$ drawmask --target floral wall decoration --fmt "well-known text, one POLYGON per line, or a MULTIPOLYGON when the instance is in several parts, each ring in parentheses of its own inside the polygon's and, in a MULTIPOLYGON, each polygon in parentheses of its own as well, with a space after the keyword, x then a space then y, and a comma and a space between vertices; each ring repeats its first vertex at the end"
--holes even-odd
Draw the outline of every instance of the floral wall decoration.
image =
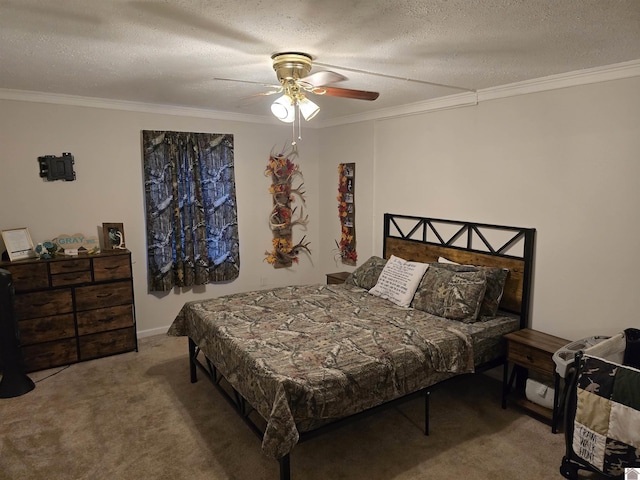
POLYGON ((303 177, 298 165, 291 161, 298 155, 295 149, 278 154, 271 153, 267 167, 264 175, 271 177, 272 183, 269 190, 272 196, 272 208, 269 220, 269 224, 273 235, 272 250, 265 252, 267 262, 277 268, 291 267, 294 262, 299 263, 299 253, 303 250, 310 253, 308 246, 310 242, 305 242, 306 235, 294 245, 292 227, 297 225, 305 227, 308 222, 308 216, 304 215, 303 209, 305 201, 303 186, 304 182, 293 188, 294 181, 300 181, 303 177), (301 202, 299 214, 298 208, 291 205, 297 201, 301 202))
POLYGON ((355 222, 355 163, 343 163, 338 166, 339 179, 338 192, 338 207, 339 217, 341 224, 341 236, 340 243, 336 242, 341 260, 343 264, 355 266, 357 262, 355 222))

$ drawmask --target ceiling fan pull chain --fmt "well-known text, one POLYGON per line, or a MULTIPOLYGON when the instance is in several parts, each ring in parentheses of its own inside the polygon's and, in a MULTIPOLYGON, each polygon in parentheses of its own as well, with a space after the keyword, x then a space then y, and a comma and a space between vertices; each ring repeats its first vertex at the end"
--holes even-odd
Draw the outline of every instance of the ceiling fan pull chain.
POLYGON ((292 141, 291 145, 295 147, 296 146, 295 135, 295 119, 294 117, 294 122, 292 122, 292 141))

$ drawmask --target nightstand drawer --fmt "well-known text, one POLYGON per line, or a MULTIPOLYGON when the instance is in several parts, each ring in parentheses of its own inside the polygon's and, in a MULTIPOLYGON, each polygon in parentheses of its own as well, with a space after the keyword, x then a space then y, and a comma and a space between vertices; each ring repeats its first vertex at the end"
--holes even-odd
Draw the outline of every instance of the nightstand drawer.
POLYGON ((555 366, 551 356, 546 352, 540 350, 529 346, 513 342, 509 342, 508 357, 509 361, 520 365, 526 368, 530 368, 547 375, 551 375, 553 373, 555 366))

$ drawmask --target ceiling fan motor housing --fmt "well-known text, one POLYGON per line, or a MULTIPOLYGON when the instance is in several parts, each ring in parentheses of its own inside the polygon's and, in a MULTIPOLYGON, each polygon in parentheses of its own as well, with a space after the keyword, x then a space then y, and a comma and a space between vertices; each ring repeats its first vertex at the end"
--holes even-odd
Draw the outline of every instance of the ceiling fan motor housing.
POLYGON ((311 70, 312 64, 312 59, 310 55, 304 53, 294 52, 286 52, 272 55, 273 67, 281 84, 287 81, 300 79, 306 77, 311 70))

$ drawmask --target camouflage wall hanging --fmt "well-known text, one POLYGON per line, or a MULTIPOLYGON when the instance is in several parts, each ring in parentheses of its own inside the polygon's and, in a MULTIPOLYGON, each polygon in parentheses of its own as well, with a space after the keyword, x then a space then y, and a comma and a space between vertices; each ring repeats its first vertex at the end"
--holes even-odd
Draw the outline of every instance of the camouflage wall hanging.
POLYGON ((291 160, 297 156, 296 149, 278 154, 271 153, 265 174, 271 178, 272 183, 269 190, 272 196, 272 208, 269 220, 269 224, 273 235, 272 250, 265 252, 267 262, 277 268, 291 267, 293 263, 298 263, 300 251, 304 250, 310 254, 308 246, 310 242, 305 242, 306 235, 299 242, 294 245, 292 227, 297 225, 305 227, 308 222, 308 216, 304 215, 303 207, 305 202, 303 186, 304 182, 293 188, 294 181, 302 180, 302 173, 297 165, 291 160), (298 208, 291 205, 297 200, 301 202, 299 214, 298 208))

